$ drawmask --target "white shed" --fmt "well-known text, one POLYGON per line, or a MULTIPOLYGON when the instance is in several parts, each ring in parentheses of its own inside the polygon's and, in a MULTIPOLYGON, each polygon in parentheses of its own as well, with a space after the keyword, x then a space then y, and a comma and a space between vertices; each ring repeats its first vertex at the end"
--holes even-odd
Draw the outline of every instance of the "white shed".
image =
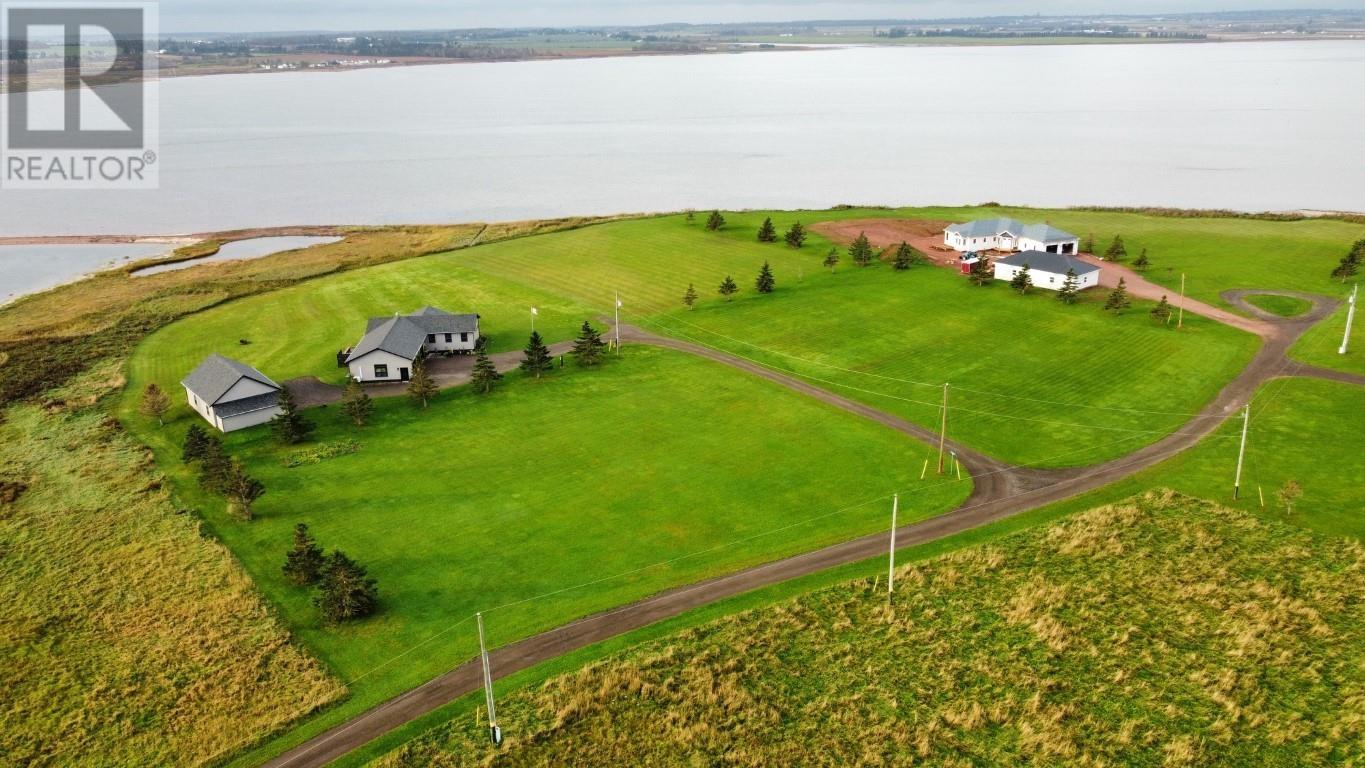
POLYGON ((1075 271, 1078 291, 1099 285, 1100 267, 1067 255, 1044 251, 1023 251, 994 261, 994 278, 1007 281, 1012 280, 1021 269, 1027 264, 1032 284, 1037 287, 1055 291, 1062 289, 1068 271, 1075 271))
POLYGON ((215 353, 207 358, 181 382, 186 391, 188 404, 207 421, 222 432, 228 432, 268 422, 279 413, 278 399, 281 387, 263 374, 250 366, 215 353))

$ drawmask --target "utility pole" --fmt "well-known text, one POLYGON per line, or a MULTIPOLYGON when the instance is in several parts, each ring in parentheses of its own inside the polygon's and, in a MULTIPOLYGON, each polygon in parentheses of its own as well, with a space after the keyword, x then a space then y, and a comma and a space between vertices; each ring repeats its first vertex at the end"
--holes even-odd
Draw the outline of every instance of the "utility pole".
POLYGON ((946 438, 946 428, 949 384, 945 383, 943 388, 941 425, 938 458, 937 474, 942 475, 944 472, 944 453, 946 438))
POLYGON ((485 643, 483 621, 481 611, 475 615, 477 619, 481 659, 488 717, 490 736, 494 745, 500 745, 502 741, 502 734, 497 721, 489 659, 485 643))
POLYGON ((1250 410, 1250 403, 1247 403, 1243 412, 1243 423, 1241 433, 1241 438, 1238 458, 1234 483, 1234 501, 1239 498, 1241 479, 1246 445, 1250 410))
POLYGON ((621 345, 620 338, 620 310, 622 303, 619 297, 618 291, 615 298, 615 343, 617 355, 619 354, 621 345))
POLYGON ((1338 353, 1343 355, 1347 353, 1357 301, 1359 283, 1354 286, 1351 296, 1348 301, 1348 311, 1345 330, 1342 342, 1338 353))
POLYGON ((1180 296, 1181 300, 1179 308, 1179 317, 1177 327, 1179 329, 1183 328, 1183 305, 1185 296, 1186 274, 1182 273, 1180 296))
POLYGON ((890 600, 894 589, 894 579, 897 523, 898 503, 898 494, 893 494, 893 505, 890 534, 888 579, 888 600, 890 600))

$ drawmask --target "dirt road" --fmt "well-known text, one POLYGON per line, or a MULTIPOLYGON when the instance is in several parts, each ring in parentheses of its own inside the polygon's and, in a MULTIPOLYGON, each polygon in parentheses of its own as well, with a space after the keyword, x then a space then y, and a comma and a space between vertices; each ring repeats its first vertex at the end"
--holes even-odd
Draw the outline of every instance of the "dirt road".
MULTIPOLYGON (((1286 358, 1286 351, 1302 333, 1333 310, 1335 302, 1315 297, 1312 311, 1298 318, 1259 321, 1264 345, 1248 366, 1209 405, 1176 432, 1129 455, 1095 466, 1046 471, 1007 465, 959 445, 954 446, 976 483, 973 493, 963 505, 942 515, 897 530, 897 548, 916 546, 1108 485, 1156 464, 1196 444, 1248 400, 1265 380, 1295 374, 1305 367, 1286 358)), ((887 535, 879 533, 665 592, 549 630, 490 652, 493 675, 499 678, 578 649, 726 597, 885 553, 887 535)), ((472 660, 311 739, 266 764, 272 768, 316 768, 334 760, 393 729, 480 687, 479 667, 472 660)), ((715 349, 657 335, 622 325, 622 339, 687 352, 748 372, 920 439, 936 437, 932 433, 895 416, 812 385, 800 379, 715 349)))

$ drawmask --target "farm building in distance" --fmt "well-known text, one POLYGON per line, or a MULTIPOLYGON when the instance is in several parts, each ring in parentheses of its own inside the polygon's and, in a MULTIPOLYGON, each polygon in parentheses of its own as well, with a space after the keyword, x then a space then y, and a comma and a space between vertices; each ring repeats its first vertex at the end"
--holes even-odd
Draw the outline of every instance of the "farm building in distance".
POLYGON ((972 252, 989 250, 1010 251, 1036 251, 1065 254, 1078 253, 1079 240, 1076 236, 1046 224, 1024 224, 1011 218, 1000 218, 949 225, 944 231, 944 244, 960 252, 972 252))
POLYGON ((369 319, 365 334, 355 346, 339 355, 339 362, 348 368, 353 379, 360 382, 409 381, 413 363, 425 353, 456 353, 473 351, 479 339, 479 314, 454 314, 429 306, 407 315, 398 315, 369 319))
POLYGON ((278 401, 281 386, 250 366, 215 353, 207 358, 181 382, 186 391, 188 402, 194 410, 220 431, 229 432, 267 422, 280 412, 278 401))
POLYGON ((1033 286, 1053 290, 1061 290, 1068 270, 1075 271, 1077 288, 1081 290, 1099 285, 1100 267, 1065 254, 1042 251, 1024 251, 994 261, 994 278, 1009 281, 1027 264, 1033 286))

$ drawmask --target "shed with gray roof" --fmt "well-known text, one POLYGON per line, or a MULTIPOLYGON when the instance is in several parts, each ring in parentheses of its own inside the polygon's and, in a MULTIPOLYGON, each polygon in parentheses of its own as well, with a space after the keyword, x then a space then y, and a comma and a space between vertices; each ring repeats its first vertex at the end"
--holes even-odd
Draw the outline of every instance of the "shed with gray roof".
POLYGON ((229 432, 267 422, 280 412, 278 402, 281 386, 253 367, 214 352, 182 380, 189 405, 207 421, 222 432, 229 432))
POLYGON ((1082 290, 1099 285, 1100 267, 1069 255, 1044 251, 1025 251, 995 260, 993 267, 994 278, 1002 280, 1011 281, 1027 265, 1032 284, 1036 287, 1052 290, 1060 290, 1064 285, 1068 271, 1075 272, 1077 289, 1082 290))

